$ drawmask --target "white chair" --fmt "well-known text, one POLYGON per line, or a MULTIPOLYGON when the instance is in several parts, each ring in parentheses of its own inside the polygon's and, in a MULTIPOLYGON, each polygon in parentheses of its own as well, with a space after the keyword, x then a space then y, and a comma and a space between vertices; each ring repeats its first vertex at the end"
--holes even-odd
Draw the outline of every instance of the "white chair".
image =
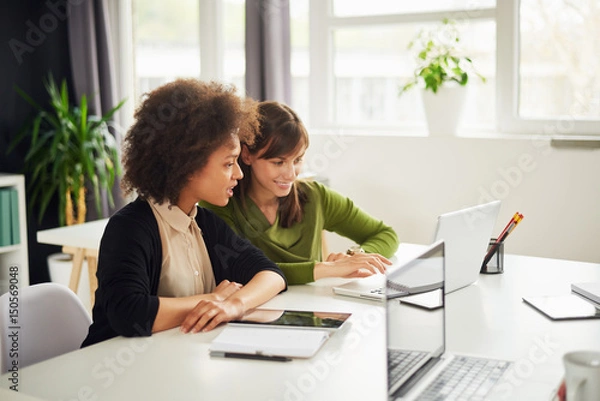
POLYGON ((91 322, 91 317, 79 298, 66 286, 55 283, 44 283, 20 288, 17 295, 9 292, 0 296, 0 373, 8 372, 13 363, 18 363, 19 369, 32 364, 78 349, 86 336, 91 322))

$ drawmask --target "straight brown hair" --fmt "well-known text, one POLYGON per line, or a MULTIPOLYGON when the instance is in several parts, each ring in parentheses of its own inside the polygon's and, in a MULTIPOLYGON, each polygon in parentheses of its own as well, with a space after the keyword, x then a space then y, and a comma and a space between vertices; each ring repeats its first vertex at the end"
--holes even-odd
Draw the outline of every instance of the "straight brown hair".
MULTIPOLYGON (((254 144, 249 144, 242 141, 242 146, 246 146, 249 152, 254 155, 264 150, 260 158, 267 159, 289 155, 298 149, 309 147, 309 138, 307 130, 297 114, 287 105, 272 101, 259 102, 258 109, 260 126, 258 135, 254 139, 254 144)), ((279 218, 281 227, 288 228, 302 220, 304 205, 307 200, 306 194, 301 190, 297 184, 293 183, 289 194, 279 199, 279 218)), ((240 159, 240 165, 245 177, 240 181, 235 193, 240 199, 245 209, 245 196, 251 181, 252 169, 240 159)))

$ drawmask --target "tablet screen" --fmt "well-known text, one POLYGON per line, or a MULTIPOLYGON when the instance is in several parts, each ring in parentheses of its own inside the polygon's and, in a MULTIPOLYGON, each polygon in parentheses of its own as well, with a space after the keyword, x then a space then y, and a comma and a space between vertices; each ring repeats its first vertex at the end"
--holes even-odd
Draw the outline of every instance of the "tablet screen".
POLYGON ((229 322, 235 324, 248 324, 272 326, 281 326, 307 328, 336 329, 341 327, 346 320, 350 317, 351 313, 309 311, 270 309, 257 308, 249 312, 240 319, 229 322))

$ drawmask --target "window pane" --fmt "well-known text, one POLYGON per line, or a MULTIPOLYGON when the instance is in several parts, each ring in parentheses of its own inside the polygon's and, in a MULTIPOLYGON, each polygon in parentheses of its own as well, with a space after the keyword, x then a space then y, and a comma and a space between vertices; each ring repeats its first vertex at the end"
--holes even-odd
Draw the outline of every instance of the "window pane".
MULTIPOLYGON (((419 90, 415 87, 398 97, 398 88, 410 79, 416 66, 413 53, 406 49, 408 44, 419 30, 431 28, 435 25, 413 24, 344 28, 334 30, 334 94, 335 98, 334 123, 340 125, 423 126, 425 120, 419 90)), ((495 103, 495 22, 482 20, 465 22, 459 24, 463 52, 471 58, 478 72, 487 78, 485 85, 473 76, 469 85, 469 95, 465 112, 465 124, 472 127, 493 126, 495 103)))
MULTIPOLYGON (((496 0, 482 0, 475 2, 466 2, 463 0, 425 0, 417 1, 395 0, 371 0, 367 1, 361 0, 333 0, 333 14, 337 17, 345 17, 377 15, 392 14, 402 14, 437 11, 447 11, 468 10, 476 7, 480 8, 495 7, 496 0)), ((460 15, 450 17, 456 19, 462 19, 460 15)))
POLYGON ((178 77, 200 77, 199 12, 198 0, 181 0, 171 3, 160 0, 133 0, 133 24, 135 72, 136 76, 135 89, 135 98, 138 103, 142 94, 178 77))
POLYGON ((309 114, 309 74, 310 70, 309 49, 309 0, 294 0, 290 2, 290 18, 291 60, 292 92, 291 107, 295 110, 306 125, 310 125, 309 114))
POLYGON ((520 41, 519 90, 519 115, 524 118, 553 118, 568 116, 572 118, 600 118, 600 27, 597 22, 600 18, 600 0, 547 0, 543 1, 529 0, 522 0, 520 10, 520 41))
POLYGON ((224 0, 224 42, 223 81, 229 83, 234 83, 240 94, 245 93, 245 0, 224 0))

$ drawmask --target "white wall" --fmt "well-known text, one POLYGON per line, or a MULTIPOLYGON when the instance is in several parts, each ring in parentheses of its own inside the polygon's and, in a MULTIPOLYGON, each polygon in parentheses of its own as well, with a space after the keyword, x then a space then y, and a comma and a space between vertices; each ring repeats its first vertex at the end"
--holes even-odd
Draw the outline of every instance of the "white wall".
MULTIPOLYGON (((354 200, 360 207, 394 227, 402 242, 429 243, 434 233, 436 216, 442 213, 494 199, 502 199, 502 206, 494 233, 498 234, 517 210, 525 217, 505 243, 505 252, 526 255, 595 262, 600 263, 600 149, 570 148, 554 148, 547 138, 504 138, 500 139, 455 137, 448 138, 392 136, 367 136, 311 133, 311 144, 306 160, 306 168, 328 179, 330 186, 354 200)), ((350 242, 335 235, 328 235, 330 251, 344 251, 350 242)))

